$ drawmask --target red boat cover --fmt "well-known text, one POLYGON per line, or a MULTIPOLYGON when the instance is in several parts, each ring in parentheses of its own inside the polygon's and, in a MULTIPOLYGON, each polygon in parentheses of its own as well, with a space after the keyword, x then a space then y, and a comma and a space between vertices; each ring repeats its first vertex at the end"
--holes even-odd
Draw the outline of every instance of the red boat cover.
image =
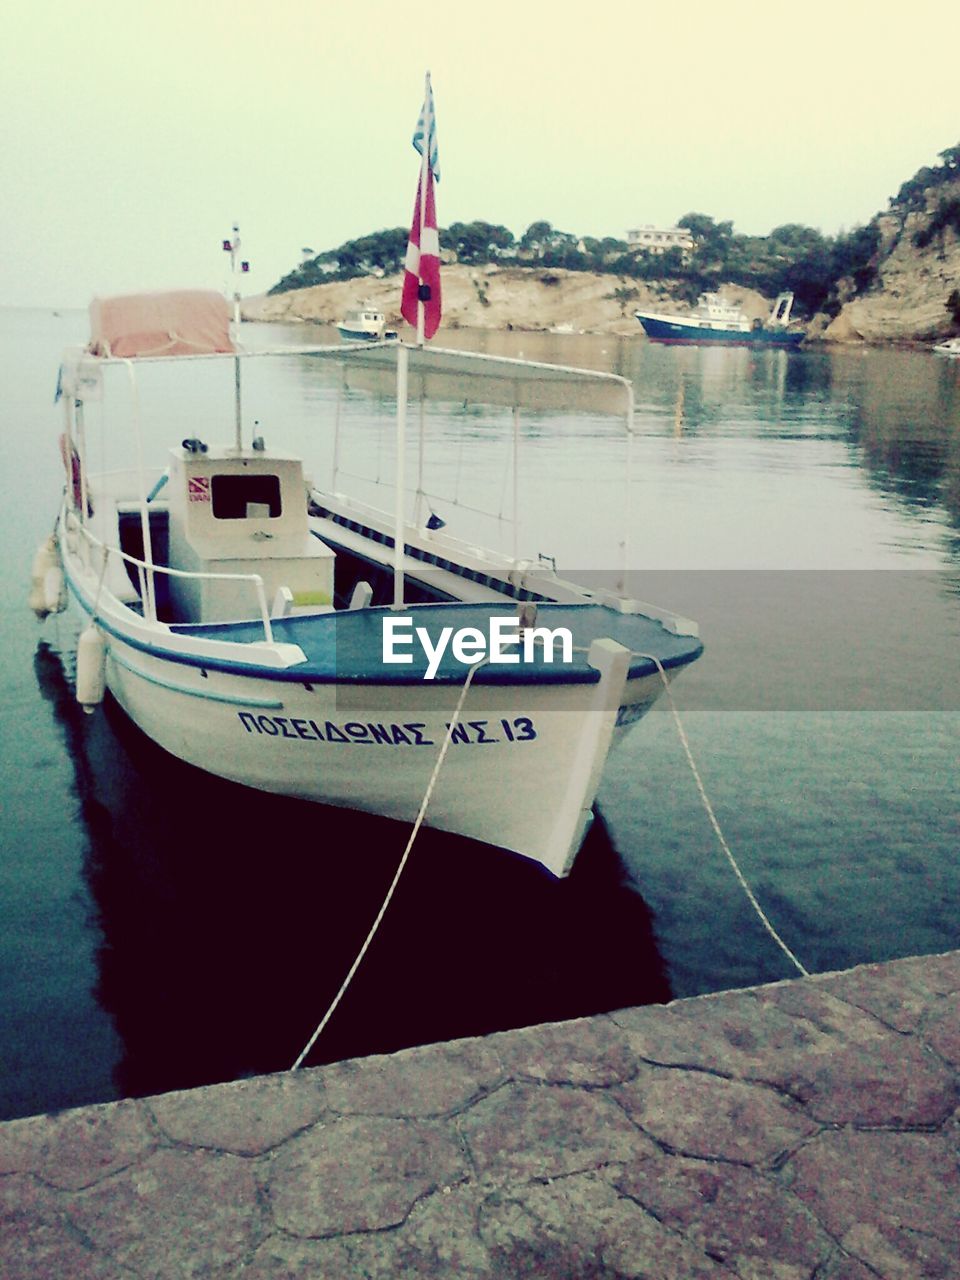
POLYGON ((121 357, 187 355, 234 352, 235 348, 230 337, 230 311, 225 297, 215 291, 183 290, 94 299, 90 306, 91 340, 89 349, 93 355, 121 357))

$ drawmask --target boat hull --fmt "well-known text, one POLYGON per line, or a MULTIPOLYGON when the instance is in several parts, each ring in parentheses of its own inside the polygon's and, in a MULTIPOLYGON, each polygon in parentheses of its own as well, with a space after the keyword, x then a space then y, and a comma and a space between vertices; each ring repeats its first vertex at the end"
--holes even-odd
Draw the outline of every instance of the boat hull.
MULTIPOLYGON (((257 622, 168 627, 149 622, 100 589, 97 568, 72 551, 70 530, 58 539, 68 587, 84 627, 96 616, 96 632, 103 640, 104 685, 142 733, 178 759, 220 777, 255 789, 413 822, 420 812, 451 723, 451 740, 426 808, 425 824, 528 857, 559 878, 567 874, 590 824, 592 809, 608 754, 664 691, 661 673, 643 654, 659 651, 667 677, 700 655, 697 637, 665 631, 660 623, 595 605, 539 605, 540 626, 570 625, 580 657, 569 667, 542 656, 531 665, 510 660, 479 667, 464 694, 469 667, 445 657, 432 679, 424 677, 423 659, 400 668, 383 665, 383 621, 392 611, 372 607, 275 621, 273 641, 265 642, 257 622)), ((414 606, 416 622, 436 630, 441 623, 478 624, 505 611, 505 604, 414 606)))
MULTIPOLYGON (((145 736, 181 761, 250 788, 432 826, 524 855, 559 877, 568 873, 587 828, 608 752, 662 692, 664 675, 697 659, 702 648, 692 623, 608 590, 582 588, 559 577, 554 566, 486 551, 442 533, 442 522, 375 513, 345 494, 308 489, 301 459, 263 446, 210 446, 193 436, 171 450, 165 472, 87 471, 82 399, 100 399, 103 367, 74 352, 63 366, 67 484, 55 540, 67 589, 86 618, 77 663, 77 699, 91 712, 107 690, 145 736)), ((369 353, 322 347, 301 349, 358 369, 358 387, 395 389, 398 405, 433 393, 433 373, 459 397, 520 408, 567 407, 585 382, 598 409, 630 421, 631 387, 617 375, 379 343, 369 353)), ((62 608, 46 548, 36 556, 31 595, 38 616, 62 608)), ((347 317, 369 324, 383 319, 373 314, 347 317)))
MULTIPOLYGON (((262 790, 413 822, 418 813, 454 713, 462 685, 357 683, 347 686, 280 681, 174 663, 112 639, 108 642, 106 684, 116 701, 145 734, 177 758, 229 780, 262 790)), ((427 825, 519 853, 559 876, 566 875, 589 824, 593 800, 609 750, 650 707, 663 689, 659 674, 626 680, 613 707, 604 707, 600 684, 470 686, 425 816, 427 825)))
POLYGON ((397 330, 376 330, 356 328, 342 324, 337 325, 338 332, 342 340, 348 342, 373 342, 397 338, 397 330))
POLYGON ((762 329, 741 330, 710 327, 638 314, 637 318, 649 339, 660 343, 762 347, 773 347, 795 349, 803 341, 804 335, 801 331, 762 329))

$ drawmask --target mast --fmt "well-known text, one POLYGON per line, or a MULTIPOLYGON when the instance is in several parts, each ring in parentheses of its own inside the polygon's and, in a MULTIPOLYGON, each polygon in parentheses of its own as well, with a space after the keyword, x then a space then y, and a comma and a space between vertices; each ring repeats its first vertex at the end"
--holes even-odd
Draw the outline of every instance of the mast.
POLYGON ((397 349, 395 500, 394 547, 394 596, 392 608, 397 611, 404 607, 405 494, 405 466, 406 422, 408 390, 408 349, 401 341, 397 349))

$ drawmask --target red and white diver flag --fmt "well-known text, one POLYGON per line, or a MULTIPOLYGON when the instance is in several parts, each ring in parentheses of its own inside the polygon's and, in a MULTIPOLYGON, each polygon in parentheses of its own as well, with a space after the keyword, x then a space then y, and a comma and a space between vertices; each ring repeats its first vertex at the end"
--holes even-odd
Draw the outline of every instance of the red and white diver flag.
POLYGON ((401 313, 406 321, 418 330, 418 340, 432 338, 439 327, 441 316, 439 241, 433 182, 440 180, 433 97, 429 73, 427 73, 424 103, 413 138, 413 147, 423 156, 406 256, 401 306, 401 313))

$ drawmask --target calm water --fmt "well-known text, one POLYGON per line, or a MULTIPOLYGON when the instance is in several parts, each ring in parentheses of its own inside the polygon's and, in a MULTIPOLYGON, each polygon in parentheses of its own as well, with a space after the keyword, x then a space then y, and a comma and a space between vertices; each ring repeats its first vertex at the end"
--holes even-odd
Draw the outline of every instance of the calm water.
MULTIPOLYGON (((637 408, 631 500, 626 508, 622 433, 603 419, 525 421, 519 547, 585 579, 612 580, 624 537, 631 592, 699 619, 707 653, 674 686, 688 732, 727 837, 773 922, 812 971, 960 946, 960 868, 960 365, 920 352, 764 352, 658 348, 635 339, 448 333, 446 343, 614 370, 635 379, 637 408)), ((180 766, 154 749, 110 705, 88 719, 72 703, 68 625, 61 619, 38 626, 26 607, 31 556, 52 523, 61 483, 53 392, 61 347, 85 336, 83 315, 0 310, 5 389, 2 590, 7 698, 1 725, 3 840, 0 875, 0 1117, 288 1067, 314 1027, 371 922, 407 835, 396 825, 245 792, 180 766)), ((517 859, 424 831, 386 923, 313 1061, 790 976, 716 847, 667 712, 658 707, 608 764, 597 820, 571 879, 558 885, 517 859)), ((497 413, 443 408, 424 420, 430 460, 423 483, 452 532, 510 548, 509 424, 497 413)), ((246 409, 270 443, 304 451, 316 480, 326 479, 336 393, 314 362, 289 356, 278 369, 250 374, 246 409)), ((390 409, 353 392, 340 403, 348 436, 341 465, 362 492, 390 474, 390 409)), ((153 457, 194 429, 193 406, 200 404, 204 439, 230 438, 230 392, 189 375, 175 401, 146 421, 153 457)), ((302 343, 331 333, 250 327, 249 338, 302 343)))

